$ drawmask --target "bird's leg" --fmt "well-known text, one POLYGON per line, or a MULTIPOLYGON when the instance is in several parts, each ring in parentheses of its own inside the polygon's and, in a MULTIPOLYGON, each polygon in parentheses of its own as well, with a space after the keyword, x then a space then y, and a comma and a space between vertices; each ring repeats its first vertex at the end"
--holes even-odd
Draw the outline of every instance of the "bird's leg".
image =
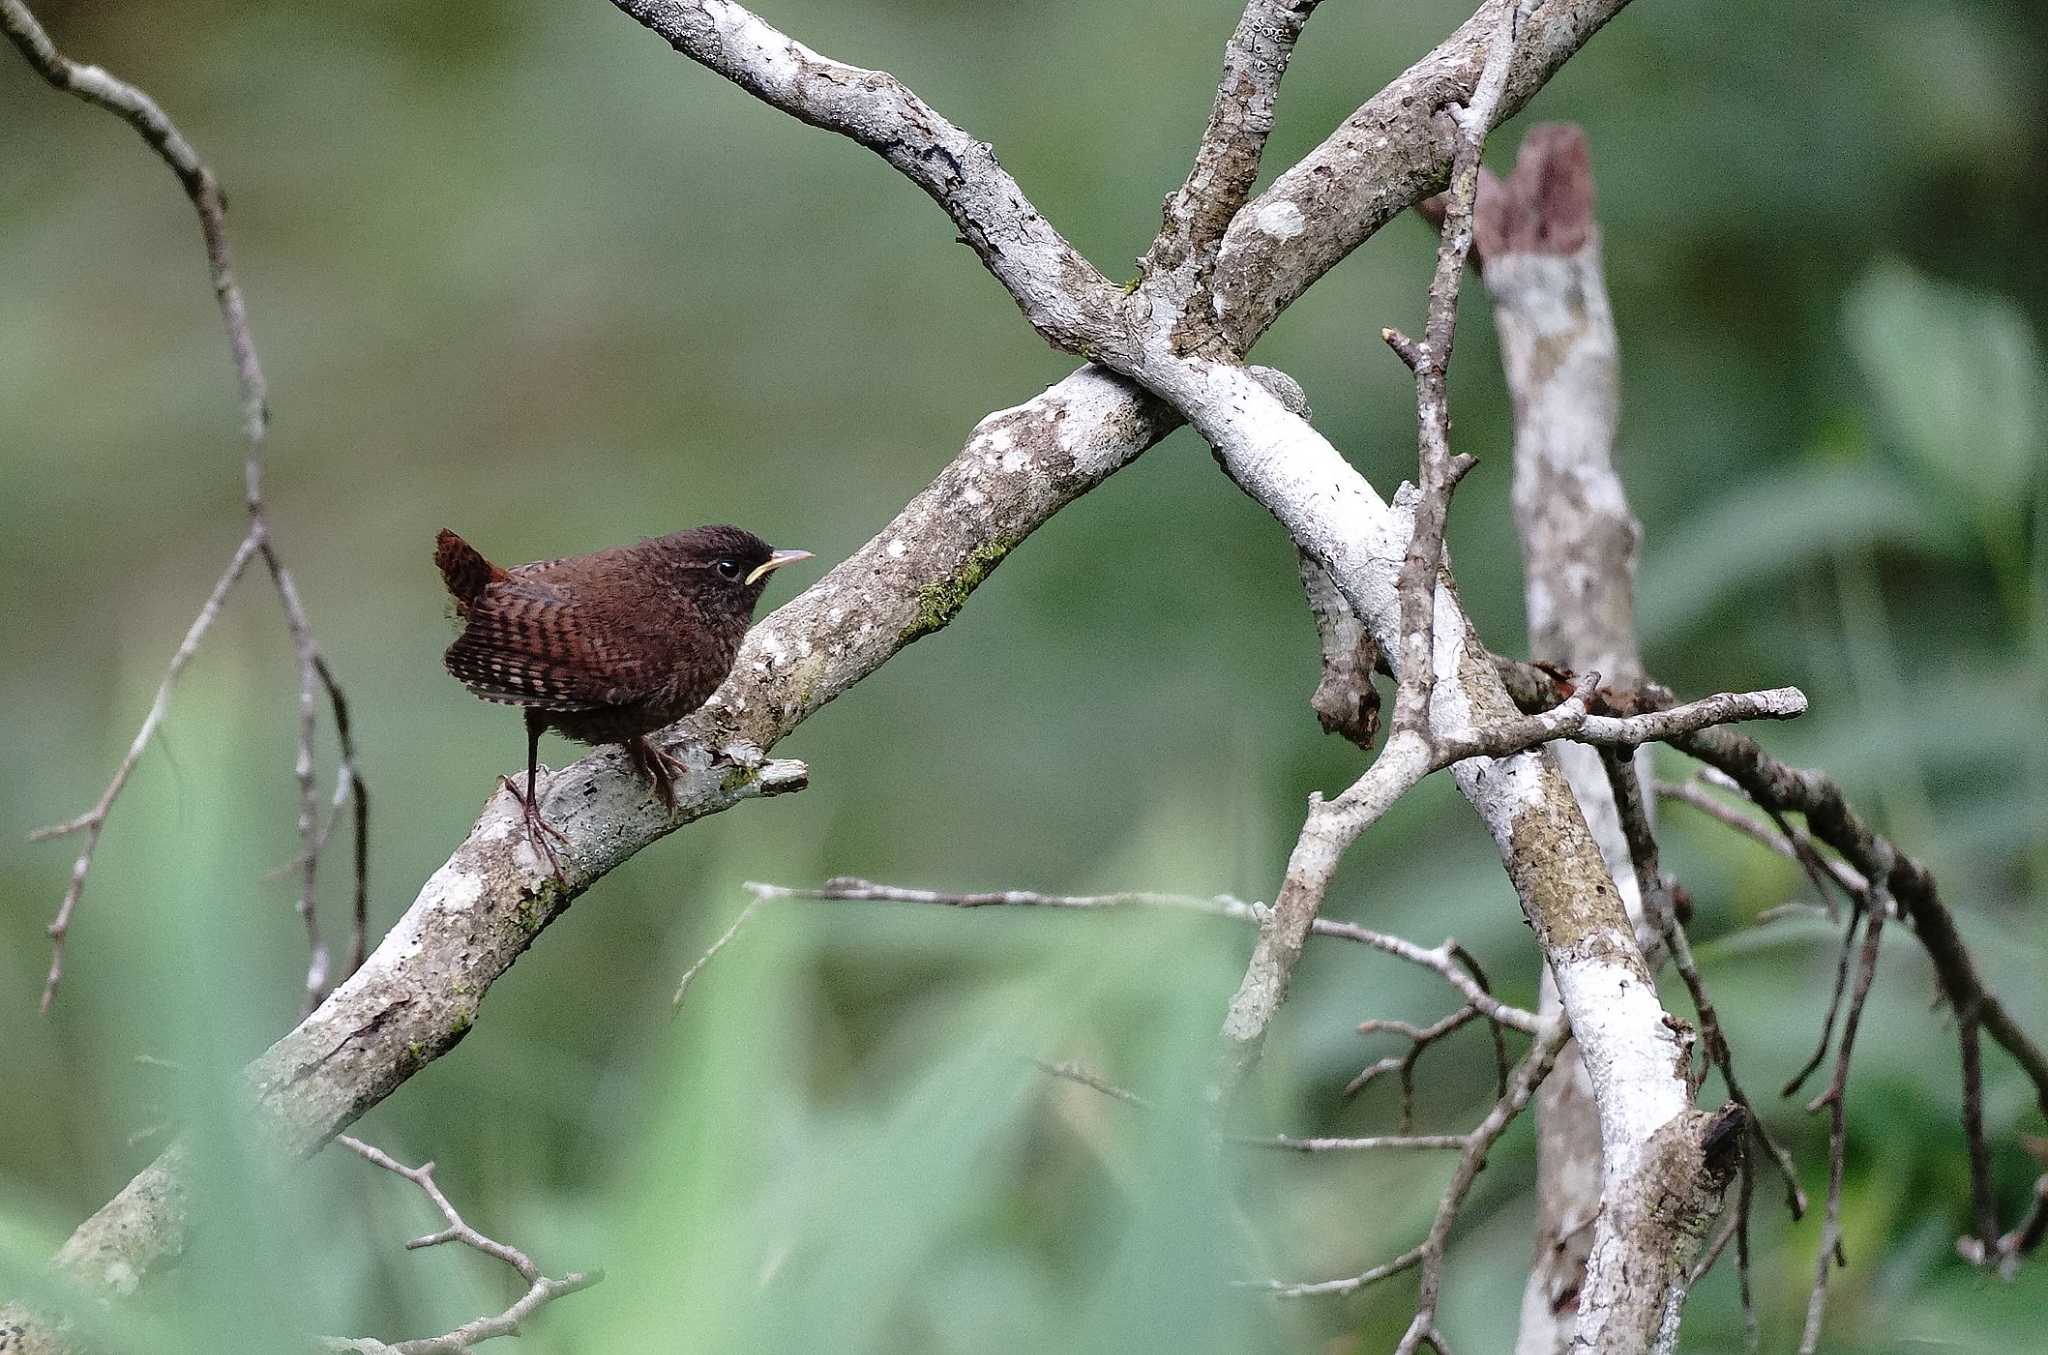
POLYGON ((673 811, 676 807, 675 779, 687 775, 692 771, 688 763, 668 752, 644 735, 628 742, 626 746, 634 765, 649 778, 655 795, 665 809, 673 811))
POLYGON ((545 728, 545 721, 530 709, 526 715, 528 739, 528 763, 525 794, 521 793, 511 778, 502 778, 505 787, 521 805, 530 844, 546 859, 557 882, 567 887, 566 876, 550 837, 566 845, 570 842, 568 836, 546 821, 540 810, 536 784, 537 776, 537 752, 539 739, 545 728))

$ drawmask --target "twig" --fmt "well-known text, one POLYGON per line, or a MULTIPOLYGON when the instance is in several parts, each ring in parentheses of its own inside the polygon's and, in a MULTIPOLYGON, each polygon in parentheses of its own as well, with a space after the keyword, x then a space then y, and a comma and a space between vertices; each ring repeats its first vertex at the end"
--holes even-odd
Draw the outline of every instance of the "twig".
MULTIPOLYGON (((759 899, 896 902, 959 908, 1007 906, 1089 911, 1141 907, 1186 911, 1257 924, 1267 909, 1226 895, 1200 896, 1150 892, 1131 892, 1095 895, 1055 895, 1020 890, 962 893, 898 887, 842 875, 817 888, 797 888, 761 882, 747 882, 741 887, 759 899)), ((1310 931, 1316 935, 1358 943, 1437 973, 1488 1020, 1532 1035, 1542 1027, 1532 1012, 1500 1002, 1487 988, 1468 952, 1453 939, 1431 948, 1347 922, 1317 918, 1310 931)))
POLYGON ((1400 1089, 1399 1132, 1407 1135, 1412 1128, 1414 1105, 1414 1070, 1422 1055, 1430 1046, 1459 1029, 1479 1014, 1476 1008, 1466 1004, 1429 1026, 1417 1026, 1403 1021, 1376 1019, 1361 1022, 1358 1028, 1361 1035, 1385 1031, 1397 1034, 1410 1041, 1408 1050, 1402 1056, 1382 1058, 1369 1065, 1347 1083, 1340 1094, 1348 1099, 1362 1092, 1381 1076, 1389 1072, 1398 1073, 1400 1089))
POLYGON ((518 1334, 522 1323, 549 1302, 600 1282, 602 1271, 572 1272, 559 1278, 549 1278, 525 1252, 485 1236, 466 1223, 432 1177, 436 1165, 430 1161, 416 1168, 406 1167, 376 1147, 347 1135, 337 1135, 335 1140, 373 1164, 406 1179, 419 1188, 440 1213, 446 1225, 439 1231, 412 1239, 404 1245, 409 1251, 458 1241, 513 1268, 528 1285, 526 1292, 502 1313, 473 1320, 443 1335, 387 1344, 335 1338, 326 1343, 331 1350, 389 1352, 393 1355, 461 1355, 474 1345, 501 1336, 518 1334))
POLYGON ((1700 1035, 1708 1060, 1720 1074, 1730 1098, 1743 1108, 1748 1128, 1770 1156, 1786 1184, 1788 1210, 1795 1221, 1803 1216, 1809 1204, 1790 1153, 1773 1137, 1736 1077, 1732 1052, 1673 905, 1670 888, 1661 871, 1658 847, 1649 823, 1633 757, 1603 749, 1602 758, 1634 867, 1646 916, 1655 924, 1692 1000, 1700 1023, 1700 1035))
MULTIPOLYGON (((83 830, 87 836, 52 927, 53 958, 40 1006, 47 1014, 62 976, 63 943, 108 812, 165 713, 172 688, 254 553, 262 556, 281 602, 300 670, 298 735, 294 767, 300 790, 301 888, 298 909, 309 940, 304 1010, 310 1012, 329 988, 330 965, 317 928, 315 882, 319 844, 317 796, 313 777, 316 689, 326 686, 342 746, 342 779, 357 792, 357 918, 365 916, 367 820, 343 696, 321 656, 292 578, 274 547, 266 515, 262 453, 269 420, 267 388, 249 325, 243 295, 234 275, 225 226, 225 200, 216 177, 160 107, 145 92, 94 66, 80 65, 60 53, 23 0, 0 0, 0 27, 50 85, 110 111, 130 124, 179 179, 199 218, 210 275, 236 370, 245 439, 244 497, 249 529, 175 654, 148 714, 101 798, 86 815, 31 835, 37 840, 83 830)), ((352 948, 352 966, 361 964, 361 939, 352 948)))
POLYGON ((1888 904, 1881 885, 1873 893, 1865 910, 1865 930, 1853 988, 1846 1011, 1832 1079, 1829 1088, 1808 1105, 1808 1111, 1829 1110, 1829 1175, 1822 1237, 1799 1350, 1800 1355, 1812 1355, 1819 1345, 1830 1267, 1847 1262, 1842 1247, 1840 1208, 1846 1153, 1845 1092, 1856 1033, 1875 973, 1888 904))
MULTIPOLYGON (((1867 884, 1866 895, 1894 903, 1932 962, 1940 992, 1961 1024, 1969 1020, 2006 1050, 2030 1080, 2038 1107, 2048 1115, 2048 1055, 2024 1030, 1986 986, 1929 869, 1872 828, 1850 805, 1841 785, 1823 773, 1793 767, 1768 754, 1756 740, 1736 730, 1716 727, 1672 736, 1670 745, 1712 767, 1768 812, 1802 814, 1813 837, 1835 851, 1867 884)), ((1542 710, 1558 702, 1559 674, 1495 656, 1495 666, 1523 710, 1542 710)), ((1966 1142, 1980 1127, 1965 1119, 1966 1142)), ((1850 934, 1859 921, 1852 915, 1850 934)))
POLYGON ((1232 1136, 1231 1141, 1246 1146, 1305 1153, 1333 1152, 1461 1150, 1469 1144, 1470 1135, 1413 1135, 1405 1132, 1395 1135, 1351 1137, 1309 1136, 1232 1136))
POLYGON ((1813 1052, 1805 1063, 1783 1085, 1780 1095, 1786 1097, 1794 1095, 1811 1075, 1825 1061, 1847 986, 1857 931, 1864 918, 1865 908, 1860 901, 1851 912, 1838 948, 1835 978, 1819 1038, 1813 1052))
POLYGON ((1070 1061, 1055 1063, 1040 1059, 1032 1059, 1033 1064, 1050 1076, 1090 1088, 1111 1098, 1142 1109, 1150 1109, 1153 1105, 1148 1099, 1110 1082, 1100 1074, 1078 1062, 1070 1061))
MULTIPOLYGON (((52 943, 52 958, 39 1006, 47 1016, 64 973, 65 942, 106 818, 167 712, 173 687, 220 611, 225 598, 257 549, 257 533, 253 528, 238 547, 176 649, 150 707, 110 781, 93 808, 71 821, 34 830, 29 837, 36 842, 82 832, 85 836, 57 912, 47 931, 52 943)), ((12 4, 12 0, 0 0, 0 4, 12 4)))
POLYGON ((1783 857, 1805 865, 1810 863, 1825 872, 1825 882, 1817 881, 1824 903, 1833 898, 1825 886, 1828 882, 1852 896, 1860 896, 1868 886, 1860 872, 1840 861, 1821 857, 1813 848, 1810 836, 1802 829, 1795 828, 1789 834, 1760 823, 1745 813, 1710 794, 1699 783, 1658 781, 1654 789, 1658 797, 1683 803, 1748 837, 1783 857))
POLYGON ((1265 1282, 1259 1286, 1283 1298, 1351 1294, 1390 1276, 1419 1265, 1422 1269, 1416 1316, 1396 1351, 1412 1352, 1433 1333, 1445 1250, 1450 1230, 1489 1152, 1547 1075, 1570 1033, 1563 1021, 1553 1021, 1541 1033, 1516 1070, 1509 1089, 1470 1133, 1457 1137, 1461 1156, 1441 1199, 1425 1242, 1387 1263, 1351 1277, 1310 1283, 1265 1282))
POLYGON ((671 1016, 678 1014, 688 989, 696 977, 720 950, 730 943, 764 900, 762 893, 756 892, 728 927, 682 975, 672 997, 671 1016))

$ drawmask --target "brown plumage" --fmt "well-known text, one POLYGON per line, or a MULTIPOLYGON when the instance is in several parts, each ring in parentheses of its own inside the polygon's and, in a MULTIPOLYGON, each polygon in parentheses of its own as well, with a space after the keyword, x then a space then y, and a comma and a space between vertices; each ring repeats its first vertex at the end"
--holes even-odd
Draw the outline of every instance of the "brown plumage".
POLYGON ((623 743, 665 805, 673 808, 676 762, 644 737, 701 707, 728 675, 769 573, 810 553, 774 550, 752 533, 720 524, 587 554, 500 569, 452 531, 440 531, 434 558, 466 628, 443 657, 448 671, 483 700, 524 708, 529 756, 525 810, 531 838, 560 874, 560 866, 547 839, 562 836, 540 816, 534 791, 539 736, 550 728, 582 743, 623 743))

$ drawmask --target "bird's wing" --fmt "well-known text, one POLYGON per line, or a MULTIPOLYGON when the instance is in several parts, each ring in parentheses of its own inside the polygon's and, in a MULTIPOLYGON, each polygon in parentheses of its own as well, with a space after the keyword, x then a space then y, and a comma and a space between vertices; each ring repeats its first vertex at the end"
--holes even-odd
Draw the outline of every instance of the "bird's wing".
POLYGON ((637 690, 642 661, 598 632, 603 628, 579 623, 575 591, 516 577, 493 583, 469 609, 466 628, 444 655, 445 668, 474 694, 490 701, 561 712, 586 711, 629 702, 637 690))

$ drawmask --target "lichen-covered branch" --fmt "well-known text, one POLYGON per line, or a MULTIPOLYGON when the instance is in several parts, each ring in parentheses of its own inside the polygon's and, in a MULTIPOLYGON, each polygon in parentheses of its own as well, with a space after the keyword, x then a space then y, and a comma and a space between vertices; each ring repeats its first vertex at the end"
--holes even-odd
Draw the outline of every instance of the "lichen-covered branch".
MULTIPOLYGON (((1472 103, 1491 39, 1514 0, 1487 0, 1452 35, 1359 107, 1315 149, 1279 177, 1234 218, 1220 246, 1213 282, 1218 352, 1246 353, 1279 315, 1312 284, 1388 221, 1446 183, 1453 140, 1436 116, 1448 108, 1472 103)), ((1551 0, 1527 15, 1491 126, 1518 112, 1565 62, 1627 4, 1627 0, 1551 0)))

